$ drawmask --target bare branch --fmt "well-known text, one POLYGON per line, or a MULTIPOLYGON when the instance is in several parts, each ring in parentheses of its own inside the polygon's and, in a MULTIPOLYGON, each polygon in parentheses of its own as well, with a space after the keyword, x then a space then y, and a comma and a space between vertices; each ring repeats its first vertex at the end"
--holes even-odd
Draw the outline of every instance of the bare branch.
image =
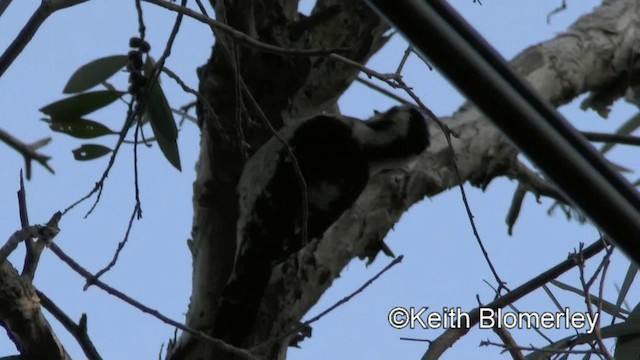
MULTIPOLYGON (((482 307, 487 308, 496 309, 501 308, 516 301, 573 268, 577 266, 579 262, 579 258, 586 260, 594 256, 601 251, 606 248, 606 242, 602 239, 600 239, 578 253, 572 254, 565 260, 522 285, 514 289, 503 296, 482 307)), ((452 346, 459 339, 463 336, 474 326, 479 322, 480 307, 469 312, 470 318, 469 327, 452 328, 448 329, 436 339, 431 342, 429 348, 422 358, 424 360, 438 359, 446 349, 452 346)))
POLYGON ((43 0, 39 6, 14 40, 0 57, 0 78, 31 40, 39 28, 50 15, 56 11, 61 9, 79 4, 89 0, 43 0))
POLYGON ((316 322, 340 306, 351 300, 352 298, 361 293, 369 286, 381 276, 393 267, 398 264, 403 260, 404 256, 400 255, 392 261, 380 271, 368 280, 361 286, 349 295, 341 299, 337 302, 317 315, 313 317, 294 329, 283 334, 277 338, 275 338, 261 344, 254 346, 253 349, 257 349, 270 344, 275 343, 286 338, 291 335, 295 334, 308 327, 313 323, 316 322))
POLYGON ((305 56, 322 56, 337 52, 341 52, 346 50, 342 48, 326 49, 300 49, 284 48, 259 41, 238 30, 226 24, 210 18, 196 12, 186 7, 180 6, 168 1, 158 0, 143 0, 146 2, 151 3, 164 8, 181 13, 198 21, 209 25, 215 28, 223 31, 241 43, 266 52, 284 55, 305 56))
POLYGON ((567 9, 567 7, 566 0, 562 0, 561 3, 561 5, 553 10, 547 15, 547 20, 546 18, 547 24, 550 24, 552 16, 553 16, 567 9))
POLYGON ((158 319, 163 322, 194 336, 208 341, 228 352, 238 356, 243 359, 254 360, 254 356, 245 350, 230 345, 219 339, 214 338, 201 331, 191 328, 174 320, 169 318, 158 311, 140 303, 129 296, 97 279, 96 276, 85 269, 69 256, 60 248, 54 242, 49 245, 50 250, 78 274, 85 278, 88 282, 137 309, 158 319))
POLYGON ((399 96, 368 80, 360 77, 359 77, 354 80, 392 99, 397 101, 402 104, 407 105, 412 105, 411 102, 399 96))
POLYGON ((495 325, 492 329, 499 337, 502 341, 504 345, 505 350, 508 351, 512 358, 516 360, 526 360, 522 353, 521 349, 517 344, 509 331, 504 327, 499 326, 495 325))
MULTIPOLYGON (((35 275, 36 270, 39 263, 40 256, 45 247, 50 244, 53 238, 59 231, 58 224, 62 216, 60 212, 56 212, 47 223, 46 227, 42 227, 47 230, 41 233, 37 238, 36 243, 30 243, 34 246, 28 247, 28 249, 23 268, 22 277, 28 281, 32 281, 35 275)), ((29 238, 27 241, 32 241, 29 238)))
POLYGON ((23 359, 64 360, 69 358, 41 311, 40 306, 40 301, 31 283, 23 280, 12 265, 7 261, 1 261, 0 266, 0 312, 0 325, 6 329, 9 336, 15 344, 23 359))
MULTIPOLYGON (((55 214, 49 222, 48 226, 28 226, 28 216, 26 208, 26 198, 23 181, 21 176, 21 188, 19 192, 20 217, 24 227, 15 233, 0 250, 0 302, 0 325, 5 328, 24 359, 56 359, 64 360, 69 358, 41 312, 39 299, 32 284, 32 276, 19 276, 16 270, 6 258, 17 246, 23 240, 30 242, 32 238, 38 238, 39 243, 48 244, 58 232, 57 223, 59 219, 59 213, 55 214)), ((37 264, 38 258, 32 260, 37 264)))
POLYGON ((137 203, 130 217, 123 240, 119 242, 111 261, 102 269, 98 271, 93 279, 87 281, 83 289, 86 291, 88 287, 94 283, 97 279, 110 270, 116 265, 118 259, 121 252, 124 248, 128 241, 131 229, 132 229, 134 219, 139 209, 137 203))
POLYGON ((4 1, 0 1, 0 17, 2 16, 4 12, 8 7, 11 4, 12 0, 2 0, 4 1))
POLYGON ((0 262, 5 261, 9 255, 13 252, 21 242, 32 238, 36 238, 40 236, 46 231, 46 227, 37 225, 25 228, 24 228, 15 232, 0 249, 0 262))
POLYGON ((86 314, 82 314, 79 324, 77 324, 49 298, 43 293, 36 289, 36 293, 40 299, 42 306, 62 324, 65 328, 76 340, 89 360, 101 360, 102 358, 95 348, 88 334, 86 314))

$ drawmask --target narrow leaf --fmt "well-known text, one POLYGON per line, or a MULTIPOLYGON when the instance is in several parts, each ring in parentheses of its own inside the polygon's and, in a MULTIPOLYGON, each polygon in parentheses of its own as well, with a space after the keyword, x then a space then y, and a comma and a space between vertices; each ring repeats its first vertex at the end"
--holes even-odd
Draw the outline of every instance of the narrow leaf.
POLYGON ((105 81, 125 66, 127 65, 128 59, 126 55, 114 55, 95 60, 82 66, 76 70, 67 83, 63 91, 64 94, 78 93, 89 89, 105 81))
POLYGON ((105 146, 97 144, 84 144, 79 148, 72 150, 75 159, 79 161, 83 161, 95 159, 105 155, 111 152, 111 149, 105 146))
POLYGON ((165 96, 159 84, 155 83, 151 88, 146 106, 146 113, 159 146, 165 157, 175 168, 181 171, 181 167, 177 139, 178 131, 171 109, 165 96))
POLYGON ((64 133, 73 137, 85 139, 94 138, 106 135, 116 134, 117 132, 113 131, 104 125, 91 120, 79 118, 78 119, 64 120, 59 120, 43 119, 43 121, 47 122, 52 131, 64 133))
POLYGON ((108 105, 116 100, 125 93, 122 92, 109 90, 98 91, 85 93, 54 102, 40 109, 40 111, 49 116, 54 120, 76 119, 88 114, 108 105))

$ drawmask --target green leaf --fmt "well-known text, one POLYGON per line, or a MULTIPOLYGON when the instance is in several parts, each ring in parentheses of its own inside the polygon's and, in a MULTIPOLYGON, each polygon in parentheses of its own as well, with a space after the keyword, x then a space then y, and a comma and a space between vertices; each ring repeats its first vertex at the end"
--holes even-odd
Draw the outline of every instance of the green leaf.
POLYGON ((40 109, 40 111, 49 116, 56 121, 74 119, 82 117, 84 115, 88 114, 108 105, 116 100, 125 93, 123 92, 108 90, 103 90, 101 91, 90 92, 70 97, 50 104, 40 109))
MULTIPOLYGON (((629 135, 640 126, 640 112, 626 122, 615 131, 615 134, 622 135, 629 135)), ((606 143, 600 150, 601 153, 604 154, 611 150, 617 143, 606 143)))
POLYGON ((117 132, 115 132, 103 125, 94 121, 86 119, 78 118, 79 119, 61 120, 42 119, 47 122, 52 131, 64 133, 77 138, 87 139, 94 138, 106 135, 117 134, 117 132))
POLYGON ((63 91, 66 94, 83 92, 105 81, 117 72, 122 68, 127 65, 128 59, 127 55, 114 55, 95 60, 82 66, 76 70, 67 83, 63 91))
POLYGON ((113 150, 103 145, 95 144, 84 144, 79 148, 72 150, 75 159, 79 161, 85 161, 95 159, 110 153, 113 150))
POLYGON ((159 146, 165 157, 175 168, 181 171, 181 167, 177 140, 178 130, 169 104, 159 84, 157 82, 151 87, 146 107, 146 113, 159 146))

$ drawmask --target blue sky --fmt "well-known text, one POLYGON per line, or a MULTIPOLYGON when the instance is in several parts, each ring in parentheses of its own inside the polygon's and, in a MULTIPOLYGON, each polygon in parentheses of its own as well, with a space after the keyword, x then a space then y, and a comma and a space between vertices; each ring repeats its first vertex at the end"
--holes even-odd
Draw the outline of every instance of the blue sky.
MULTIPOLYGON (((386 323, 389 310, 397 306, 474 308, 478 294, 483 302, 490 302, 494 293, 483 281, 493 279, 474 240, 458 189, 453 189, 413 206, 386 239, 395 254, 405 254, 404 261, 382 277, 367 290, 314 325, 313 337, 289 352, 291 359, 420 358, 427 345, 401 341, 398 337, 435 338, 440 330, 395 330, 386 323)), ((52 15, 10 69, 0 79, 0 127, 28 143, 52 134, 53 142, 41 151, 53 156, 54 176, 35 164, 33 180, 26 184, 31 222, 44 223, 54 213, 86 194, 100 177, 107 159, 77 163, 70 152, 83 142, 50 132, 37 109, 63 97, 62 88, 75 69, 95 58, 128 52, 128 39, 137 33, 133 1, 93 0, 52 15)), ((191 263, 186 241, 190 235, 192 218, 191 193, 199 140, 197 128, 187 123, 180 132, 179 143, 183 172, 177 172, 163 158, 156 147, 140 150, 143 220, 135 224, 129 242, 116 267, 103 277, 104 281, 175 320, 183 321, 191 289, 191 263)), ((547 216, 548 200, 538 204, 528 196, 513 235, 509 238, 504 220, 516 184, 500 178, 484 193, 466 186, 478 229, 501 276, 513 288, 560 261, 581 242, 590 243, 598 237, 595 228, 566 221, 562 214, 547 216)), ((173 328, 134 309, 94 287, 82 292, 84 281, 54 256, 45 251, 34 283, 75 320, 87 312, 90 336, 105 359, 137 359, 156 358, 161 346, 173 335, 173 328)), ((107 264, 123 235, 134 202, 132 147, 123 149, 109 178, 100 204, 90 218, 83 218, 91 203, 83 204, 64 218, 56 243, 92 272, 107 264)), ((451 2, 508 60, 530 45, 549 39, 562 31, 581 14, 590 11, 599 1, 569 2, 568 9, 552 18, 551 24, 546 24, 546 15, 561 2, 486 0, 480 6, 469 0, 451 2)), ((213 40, 209 28, 186 18, 167 65, 192 87, 197 87, 196 68, 207 60, 213 40)), ((414 56, 409 59, 403 78, 437 115, 450 115, 464 99, 434 71, 429 70, 414 56)), ((0 233, 7 237, 20 227, 16 197, 19 170, 23 167, 22 158, 10 148, 0 145, 3 168, 0 180, 0 233)), ((380 256, 368 269, 362 261, 354 260, 308 316, 313 316, 356 289, 391 260, 380 256)), ((617 104, 606 121, 572 103, 560 110, 579 129, 611 132, 635 113, 629 105, 617 104)), ((374 109, 383 110, 395 104, 392 100, 355 84, 339 102, 344 114, 367 118, 374 109)), ((498 348, 477 348, 480 340, 497 339, 493 332, 475 329, 445 354, 444 359, 502 357, 498 348)), ((41 1, 14 1, 0 21, 0 48, 4 49, 41 1)), ((175 15, 145 4, 148 37, 154 57, 160 56, 175 15)), ((379 72, 394 72, 407 44, 398 36, 368 64, 379 72)), ((628 264, 616 254, 604 293, 609 300, 616 299, 615 283, 621 283, 628 264)), ((90 117, 118 130, 124 118, 124 105, 115 105, 90 117)), ((515 304, 521 309, 531 311, 554 310, 545 294, 537 292, 515 304)), ((176 107, 193 100, 166 77, 162 82, 171 104, 176 107)), ((50 321, 74 358, 83 358, 80 348, 55 320, 50 321)), ((576 311, 584 311, 583 299, 557 291, 562 302, 576 311)), ((517 342, 544 345, 543 340, 526 331, 514 331, 517 342)), ((612 151, 614 160, 637 167, 627 148, 612 151)), ((0 335, 0 356, 15 354, 12 342, 0 335)), ((15 266, 21 265, 24 254, 21 248, 9 258, 15 266)), ((577 272, 571 272, 560 279, 577 285, 577 272)), ((113 145, 114 137, 97 140, 104 145, 113 145)), ((557 338, 568 332, 551 331, 550 336, 557 338)), ((638 301, 638 293, 629 299, 632 307, 638 301)), ((126 75, 120 75, 120 87, 125 87, 126 75)))

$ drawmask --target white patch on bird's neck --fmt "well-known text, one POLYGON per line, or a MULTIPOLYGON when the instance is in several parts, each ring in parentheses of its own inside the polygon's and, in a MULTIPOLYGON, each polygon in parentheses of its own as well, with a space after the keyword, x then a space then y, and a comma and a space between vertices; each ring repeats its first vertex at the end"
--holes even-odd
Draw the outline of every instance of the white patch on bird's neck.
POLYGON ((406 128, 408 125, 406 121, 397 121, 389 123, 389 127, 382 130, 377 130, 367 125, 367 122, 373 122, 381 120, 368 120, 366 121, 358 121, 354 122, 352 129, 353 136, 359 143, 368 148, 383 148, 394 142, 404 135, 403 134, 407 132, 406 128))

